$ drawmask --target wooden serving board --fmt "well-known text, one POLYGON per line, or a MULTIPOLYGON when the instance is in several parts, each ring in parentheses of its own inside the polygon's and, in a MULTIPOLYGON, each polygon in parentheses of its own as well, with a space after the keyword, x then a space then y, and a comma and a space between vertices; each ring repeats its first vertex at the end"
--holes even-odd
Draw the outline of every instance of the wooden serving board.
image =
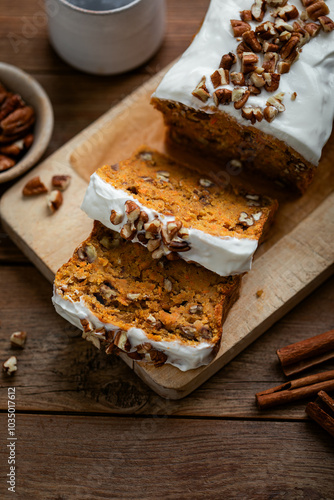
MULTIPOLYGON (((279 198, 280 206, 276 222, 267 240, 258 251, 252 271, 244 278, 240 299, 233 307, 225 324, 221 348, 216 358, 210 365, 184 373, 168 365, 156 368, 123 357, 127 364, 154 390, 163 397, 177 399, 186 396, 231 360, 334 272, 334 175, 331 163, 334 152, 334 136, 325 149, 315 182, 303 197, 297 198, 262 183, 253 176, 251 180, 260 191, 265 190, 279 198), (259 290, 263 290, 261 297, 256 296, 259 290)), ((89 177, 98 167, 106 163, 114 163, 131 155, 134 149, 143 144, 165 151, 163 122, 160 114, 149 105, 150 97, 166 70, 165 69, 129 96, 47 159, 5 193, 1 201, 1 214, 4 227, 14 241, 51 282, 58 267, 70 258, 75 247, 89 235, 93 223, 80 209, 89 177), (52 216, 48 214, 44 196, 27 199, 22 198, 22 188, 31 177, 38 175, 50 187, 51 177, 56 174, 68 174, 72 176, 71 185, 64 194, 64 203, 60 210, 52 216)), ((204 172, 223 167, 189 155, 180 159, 193 162, 194 166, 204 172)), ((167 152, 177 157, 181 154, 176 148, 167 152)))

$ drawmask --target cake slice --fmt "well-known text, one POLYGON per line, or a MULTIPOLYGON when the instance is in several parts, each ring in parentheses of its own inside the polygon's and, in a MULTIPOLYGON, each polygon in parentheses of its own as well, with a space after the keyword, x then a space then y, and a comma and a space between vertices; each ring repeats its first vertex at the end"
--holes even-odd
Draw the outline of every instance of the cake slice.
POLYGON ((123 240, 118 233, 108 229, 96 221, 91 236, 76 249, 72 258, 58 270, 55 278, 53 302, 57 312, 71 323, 83 330, 83 337, 110 353, 115 349, 126 353, 133 359, 151 362, 157 366, 167 363, 175 366, 184 371, 208 364, 216 354, 221 340, 223 323, 231 307, 238 297, 241 280, 241 276, 221 277, 199 266, 182 261, 152 260, 150 253, 141 245, 123 240))
POLYGON ((277 202, 253 193, 237 191, 231 186, 221 186, 218 177, 212 180, 175 162, 161 153, 143 147, 129 159, 112 166, 104 166, 92 175, 83 203, 82 208, 91 218, 120 233, 124 239, 139 242, 148 248, 155 260, 165 255, 172 260, 181 258, 189 262, 195 262, 222 276, 227 276, 248 271, 251 267, 252 258, 261 239, 272 221, 277 206, 277 202))
POLYGON ((261 171, 271 178, 304 192, 314 177, 323 147, 330 136, 334 113, 333 82, 334 59, 333 55, 334 39, 334 23, 328 15, 334 8, 334 1, 296 0, 288 2, 284 0, 212 0, 208 12, 201 29, 186 52, 167 73, 153 96, 152 103, 163 113, 170 139, 179 143, 225 159, 238 158, 249 168, 261 171))

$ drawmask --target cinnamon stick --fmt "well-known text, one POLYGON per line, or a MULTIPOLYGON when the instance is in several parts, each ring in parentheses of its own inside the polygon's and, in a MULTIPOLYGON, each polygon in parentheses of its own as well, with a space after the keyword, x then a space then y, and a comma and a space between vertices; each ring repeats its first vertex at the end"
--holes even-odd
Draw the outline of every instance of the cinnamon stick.
POLYGON ((260 392, 256 394, 256 401, 257 405, 260 410, 310 397, 316 395, 319 391, 326 390, 330 391, 334 389, 334 370, 324 372, 320 373, 288 382, 279 386, 260 392))
POLYGON ((314 420, 330 434, 334 437, 334 419, 332 415, 334 415, 334 400, 330 397, 324 391, 320 391, 317 398, 316 402, 307 403, 306 412, 310 418, 314 420))
POLYGON ((285 347, 277 351, 277 354, 282 366, 283 372, 288 376, 298 373, 306 369, 317 365, 330 359, 334 359, 334 330, 332 330, 327 332, 291 345, 285 347))

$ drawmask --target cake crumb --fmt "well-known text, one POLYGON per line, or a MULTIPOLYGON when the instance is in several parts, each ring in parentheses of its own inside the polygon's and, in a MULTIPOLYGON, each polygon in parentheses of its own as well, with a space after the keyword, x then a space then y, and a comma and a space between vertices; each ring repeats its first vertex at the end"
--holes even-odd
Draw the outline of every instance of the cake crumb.
POLYGON ((258 290, 256 293, 256 296, 257 298, 261 298, 262 294, 263 296, 264 291, 261 289, 262 290, 258 290))

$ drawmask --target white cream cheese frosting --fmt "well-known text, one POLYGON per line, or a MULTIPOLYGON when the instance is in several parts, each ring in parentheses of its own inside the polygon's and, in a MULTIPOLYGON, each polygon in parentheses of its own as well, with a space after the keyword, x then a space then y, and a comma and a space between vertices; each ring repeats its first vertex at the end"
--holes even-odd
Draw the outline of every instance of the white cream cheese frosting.
MULTIPOLYGON (((194 228, 189 228, 189 236, 187 240, 191 250, 178 254, 186 261, 195 262, 212 271, 222 276, 227 276, 244 273, 250 270, 253 256, 258 246, 258 240, 249 238, 223 237, 214 236, 194 228)), ((169 222, 175 220, 174 217, 164 215, 143 205, 128 192, 116 188, 104 180, 95 172, 91 177, 81 208, 91 218, 99 221, 105 226, 119 233, 127 220, 125 209, 125 201, 134 201, 140 208, 148 214, 150 222, 158 217, 164 227, 169 222), (125 217, 120 225, 113 225, 110 221, 111 209, 125 217)), ((132 241, 141 243, 136 236, 132 241)), ((165 255, 171 252, 165 248, 165 255)))
MULTIPOLYGON (((322 150, 331 132, 334 113, 334 32, 326 33, 322 30, 303 47, 299 60, 293 64, 289 73, 281 75, 280 85, 277 92, 285 92, 284 103, 286 111, 279 114, 271 124, 266 121, 257 122, 254 126, 267 134, 271 135, 284 142, 298 152, 308 161, 314 164, 319 162, 322 150), (291 97, 294 92, 298 93, 296 100, 292 102, 291 97)), ((210 77, 219 66, 221 57, 229 52, 235 53, 239 42, 234 38, 230 23, 230 19, 240 19, 239 11, 251 9, 252 0, 212 0, 201 29, 190 46, 175 65, 166 74, 153 96, 162 100, 169 100, 180 103, 194 109, 205 109, 208 113, 218 111, 211 97, 205 104, 191 94, 199 83, 202 77, 206 75, 206 84, 211 96, 214 90, 210 77)), ((240 111, 235 109, 233 105, 225 106, 220 105, 219 110, 231 115, 244 126, 250 126, 250 122, 242 117, 240 111)), ((270 93, 263 92, 258 96, 251 96, 246 105, 265 107, 270 93)), ((295 5, 300 12, 305 9, 300 0, 293 0, 288 4, 295 5)), ((334 0, 327 0, 326 3, 331 11, 334 12, 334 0)), ((273 20, 268 9, 263 21, 273 20)), ((233 89, 233 85, 228 85, 223 88, 233 89)), ((259 23, 250 23, 253 29, 259 23)))
MULTIPOLYGON (((148 342, 152 345, 152 348, 163 352, 167 357, 166 363, 174 366, 183 371, 187 371, 208 364, 212 361, 214 345, 207 342, 202 342, 192 345, 187 345, 177 341, 154 341, 148 338, 144 331, 140 328, 132 327, 127 332, 127 338, 131 344, 131 348, 130 352, 135 352, 138 345, 148 342)), ((93 328, 97 330, 103 328, 107 331, 118 331, 117 327, 111 324, 106 324, 100 321, 90 310, 86 305, 83 296, 78 302, 73 302, 69 297, 63 298, 54 290, 52 301, 58 314, 75 326, 83 330, 80 320, 86 319, 90 322, 93 328)), ((99 349, 101 340, 104 340, 103 334, 95 331, 88 335, 84 336, 89 340, 99 349)))

